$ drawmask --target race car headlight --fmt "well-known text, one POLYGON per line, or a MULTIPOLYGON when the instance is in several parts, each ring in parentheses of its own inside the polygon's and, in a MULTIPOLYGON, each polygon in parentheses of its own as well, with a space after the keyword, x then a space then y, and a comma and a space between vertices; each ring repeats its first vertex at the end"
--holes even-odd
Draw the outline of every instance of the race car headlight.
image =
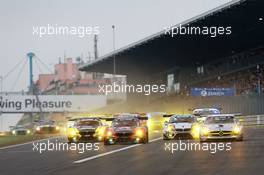
POLYGON ((98 132, 99 136, 103 136, 105 132, 105 128, 100 128, 98 132))
POLYGON ((70 136, 74 136, 78 135, 79 132, 78 129, 74 128, 70 128, 69 130, 69 134, 70 136))
POLYGON ((38 127, 40 126, 36 127, 36 131, 40 131, 40 127, 38 127))
POLYGON ((56 130, 59 130, 61 128, 58 126, 56 126, 56 130))
POLYGON ((108 136, 106 137, 112 137, 113 133, 112 131, 108 130, 106 135, 108 136))
POLYGON ((236 134, 240 134, 241 130, 241 127, 237 126, 236 125, 233 129, 233 133, 236 134))
POLYGON ((30 134, 32 132, 29 130, 27 130, 27 134, 30 134))
POLYGON ((167 127, 168 132, 171 132, 175 130, 174 125, 168 125, 168 129, 167 127))
POLYGON ((202 129, 202 134, 204 135, 208 135, 209 133, 209 129, 205 127, 203 128, 202 129))
POLYGON ((199 125, 194 125, 192 128, 192 132, 195 133, 199 133, 200 132, 200 128, 199 125))
POLYGON ((152 124, 151 121, 147 121, 147 127, 149 127, 150 128, 152 124))
POLYGON ((192 132, 193 136, 193 137, 198 139, 199 137, 200 130, 200 126, 198 125, 193 125, 191 132, 192 132))
POLYGON ((15 129, 14 131, 13 129, 12 134, 15 135, 16 133, 15 129))
POLYGON ((143 133, 142 129, 137 129, 136 132, 136 136, 139 137, 143 137, 143 133))

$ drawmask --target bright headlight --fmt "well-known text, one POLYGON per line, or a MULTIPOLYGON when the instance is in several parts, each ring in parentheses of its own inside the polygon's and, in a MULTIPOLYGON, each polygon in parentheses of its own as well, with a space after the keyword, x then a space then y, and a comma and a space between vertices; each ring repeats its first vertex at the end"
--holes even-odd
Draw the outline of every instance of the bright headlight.
POLYGON ((40 131, 40 127, 38 127, 40 126, 36 127, 36 131, 40 131))
POLYGON ((56 130, 59 130, 61 128, 58 126, 56 126, 56 130))
POLYGON ((103 127, 99 129, 98 132, 100 136, 103 136, 105 132, 105 127, 104 129, 103 127))
POLYGON ((205 127, 203 128, 202 129, 202 134, 204 135, 208 135, 209 133, 209 129, 205 127))
POLYGON ((27 130, 27 134, 30 134, 31 131, 29 130, 27 130))
POLYGON ((143 136, 143 132, 142 129, 137 129, 136 132, 136 136, 138 137, 142 137, 143 136))
POLYGON ((191 131, 194 138, 197 139, 199 138, 200 128, 200 126, 198 125, 193 125, 193 126, 191 131))
POLYGON ((75 128, 70 128, 69 131, 69 135, 72 136, 76 136, 77 135, 79 131, 75 128))
POLYGON ((239 126, 235 126, 233 129, 233 131, 235 134, 239 134, 241 132, 241 128, 239 126))
POLYGON ((151 121, 147 121, 147 126, 150 128, 152 124, 151 125, 151 121))
POLYGON ((12 134, 15 135, 16 133, 15 129, 14 131, 13 129, 12 134))
POLYGON ((174 125, 168 125, 168 131, 171 132, 174 130, 175 130, 174 125))
POLYGON ((200 126, 198 125, 194 125, 192 128, 192 132, 195 133, 199 133, 200 131, 200 126))
POLYGON ((112 131, 107 131, 107 134, 105 134, 109 137, 111 137, 113 135, 112 131))

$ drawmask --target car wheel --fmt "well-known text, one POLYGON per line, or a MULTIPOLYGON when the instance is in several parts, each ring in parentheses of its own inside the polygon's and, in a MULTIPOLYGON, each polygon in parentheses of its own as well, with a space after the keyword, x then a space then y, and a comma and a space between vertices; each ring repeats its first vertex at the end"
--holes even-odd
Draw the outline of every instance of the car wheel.
POLYGON ((243 141, 243 136, 242 136, 238 138, 235 140, 239 142, 243 141))
POLYGON ((143 144, 147 144, 149 141, 148 136, 146 136, 143 140, 142 142, 143 144))
POLYGON ((163 136, 163 140, 169 140, 169 139, 164 133, 163 136))
POLYGON ((70 143, 68 144, 73 143, 73 139, 72 138, 68 138, 68 143, 70 143))
POLYGON ((105 139, 104 141, 104 145, 110 145, 110 144, 108 139, 105 139))

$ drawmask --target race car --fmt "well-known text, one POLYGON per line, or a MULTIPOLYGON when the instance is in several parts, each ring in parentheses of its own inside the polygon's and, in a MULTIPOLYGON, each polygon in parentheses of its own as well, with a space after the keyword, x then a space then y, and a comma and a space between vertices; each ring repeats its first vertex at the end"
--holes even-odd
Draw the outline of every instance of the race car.
POLYGON ((31 134, 31 130, 30 130, 25 127, 21 125, 18 125, 14 127, 11 129, 11 134, 15 136, 16 135, 27 135, 31 134))
POLYGON ((221 113, 220 109, 216 108, 197 108, 195 109, 194 109, 192 113, 193 113, 193 115, 197 117, 197 121, 199 122, 203 122, 205 120, 206 116, 211 115, 217 114, 221 114, 221 113))
POLYGON ((147 113, 146 115, 148 118, 147 125, 149 130, 152 131, 162 130, 164 121, 163 115, 165 114, 162 112, 153 112, 151 113, 147 113))
POLYGON ((196 121, 194 116, 192 115, 181 115, 175 114, 173 115, 164 115, 164 117, 170 117, 169 121, 164 123, 163 132, 163 140, 169 140, 179 138, 183 138, 192 139, 195 137, 193 133, 196 125, 196 121))
POLYGON ((71 123, 71 127, 70 125, 67 132, 68 141, 69 143, 76 142, 88 141, 89 140, 102 141, 104 137, 104 131, 106 126, 102 123, 101 118, 94 118, 90 117, 88 118, 80 118, 70 121, 74 121, 74 123, 71 123))
POLYGON ((60 127, 54 123, 56 122, 51 120, 44 121, 46 120, 42 120, 40 121, 36 121, 35 132, 37 134, 56 134, 60 132, 60 127))
POLYGON ((111 126, 106 128, 105 133, 104 144, 107 145, 114 144, 120 142, 141 143, 145 144, 149 142, 149 140, 147 122, 146 122, 148 118, 142 116, 138 114, 121 114, 112 118, 112 122, 111 126))
POLYGON ((239 141, 242 141, 243 139, 242 125, 235 119, 235 115, 233 114, 217 114, 215 115, 211 115, 207 116, 204 122, 201 126, 200 133, 200 141, 202 142, 210 140, 216 140, 231 139, 239 141))

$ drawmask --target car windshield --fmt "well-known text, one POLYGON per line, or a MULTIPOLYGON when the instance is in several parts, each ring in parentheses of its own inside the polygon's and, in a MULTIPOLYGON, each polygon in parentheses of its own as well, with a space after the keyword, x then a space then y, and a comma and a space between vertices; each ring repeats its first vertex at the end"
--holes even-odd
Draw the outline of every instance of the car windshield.
POLYGON ((205 109, 201 110, 197 110, 193 112, 195 116, 196 115, 209 115, 216 114, 220 114, 220 111, 216 109, 205 109))
POLYGON ((52 125, 56 122, 52 121, 40 121, 39 124, 42 125, 52 125))
POLYGON ((13 129, 24 129, 24 127, 22 126, 17 126, 13 129))
POLYGON ((212 117, 207 117, 205 121, 206 124, 214 124, 229 123, 234 123, 234 117, 232 116, 214 116, 212 117))
POLYGON ((77 125, 80 126, 99 126, 99 122, 98 121, 94 121, 89 120, 85 121, 79 121, 77 125))
POLYGON ((114 128, 115 127, 122 127, 125 126, 123 127, 128 126, 137 126, 137 121, 133 120, 114 120, 112 124, 114 128))
POLYGON ((190 116, 172 116, 169 121, 171 123, 193 123, 194 121, 194 117, 190 116))

